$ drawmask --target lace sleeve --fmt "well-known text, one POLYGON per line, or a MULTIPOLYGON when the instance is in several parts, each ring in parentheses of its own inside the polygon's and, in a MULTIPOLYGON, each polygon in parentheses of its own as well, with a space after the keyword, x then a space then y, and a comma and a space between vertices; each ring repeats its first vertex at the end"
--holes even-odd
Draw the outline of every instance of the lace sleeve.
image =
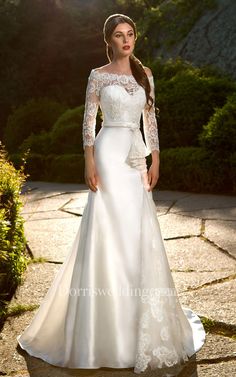
POLYGON ((151 90, 150 94, 154 100, 152 107, 151 107, 149 111, 149 107, 146 103, 145 107, 142 112, 144 133, 146 145, 150 152, 154 150, 160 150, 159 145, 158 127, 155 112, 155 94, 154 81, 153 76, 148 76, 150 82, 151 90))
POLYGON ((99 103, 99 82, 95 74, 95 70, 91 70, 88 80, 86 91, 85 100, 85 107, 83 121, 82 129, 83 143, 83 149, 85 149, 85 146, 90 146, 94 145, 96 125, 96 119, 99 103))

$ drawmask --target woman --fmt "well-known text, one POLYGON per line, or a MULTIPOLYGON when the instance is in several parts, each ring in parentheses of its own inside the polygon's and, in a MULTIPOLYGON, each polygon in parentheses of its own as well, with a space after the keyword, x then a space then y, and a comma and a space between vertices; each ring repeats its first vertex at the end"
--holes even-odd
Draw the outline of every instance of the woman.
POLYGON ((63 264, 32 322, 18 339, 19 343, 27 352, 52 364, 72 368, 98 368, 102 367, 121 368, 134 367, 134 373, 141 373, 149 367, 164 373, 175 371, 196 352, 202 347, 205 339, 205 331, 199 318, 191 309, 181 307, 174 284, 167 258, 152 196, 152 190, 158 181, 159 169, 159 143, 154 102, 154 82, 151 70, 143 65, 133 54, 135 43, 137 37, 135 24, 127 15, 113 14, 105 22, 103 31, 109 61, 107 65, 91 70, 87 84, 83 129, 83 142, 85 158, 85 180, 89 187, 89 192, 80 227, 70 253, 63 264), (103 124, 95 138, 95 127, 97 111, 100 105, 103 115, 103 124), (139 123, 142 114, 146 145, 142 137, 139 123), (148 171, 145 157, 151 153, 152 163, 148 171))

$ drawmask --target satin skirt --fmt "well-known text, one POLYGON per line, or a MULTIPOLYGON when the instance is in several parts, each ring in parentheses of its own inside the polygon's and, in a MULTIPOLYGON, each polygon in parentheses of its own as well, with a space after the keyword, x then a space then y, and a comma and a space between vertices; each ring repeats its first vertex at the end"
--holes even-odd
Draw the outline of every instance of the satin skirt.
POLYGON ((180 305, 167 258, 151 191, 147 191, 140 171, 127 164, 126 160, 132 140, 132 131, 124 127, 102 127, 96 137, 94 147, 95 164, 98 175, 98 192, 89 191, 81 222, 71 249, 43 300, 32 321, 22 334, 17 337, 20 346, 33 356, 38 357, 53 365, 71 368, 98 368, 102 367, 121 368, 134 367, 134 373, 141 373, 149 367, 162 369, 180 365, 201 348, 205 339, 205 332, 199 317, 190 309, 180 305))

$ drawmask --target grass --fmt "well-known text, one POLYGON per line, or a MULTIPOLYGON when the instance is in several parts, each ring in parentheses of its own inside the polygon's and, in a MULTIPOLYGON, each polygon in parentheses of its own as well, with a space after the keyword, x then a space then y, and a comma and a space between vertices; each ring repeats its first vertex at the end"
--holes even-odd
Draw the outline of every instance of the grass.
POLYGON ((214 334, 220 335, 232 338, 234 340, 236 340, 236 326, 222 322, 214 320, 208 318, 203 316, 199 316, 203 324, 205 331, 209 333, 214 334))
POLYGON ((33 311, 39 307, 39 304, 14 304, 16 305, 9 306, 6 311, 5 316, 7 317, 11 317, 20 315, 28 311, 33 311))

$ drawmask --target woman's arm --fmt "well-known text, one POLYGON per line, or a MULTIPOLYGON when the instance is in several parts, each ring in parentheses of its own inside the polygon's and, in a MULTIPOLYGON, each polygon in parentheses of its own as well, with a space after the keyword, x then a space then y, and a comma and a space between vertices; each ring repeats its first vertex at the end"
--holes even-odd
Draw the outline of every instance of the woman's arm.
POLYGON ((86 90, 85 103, 85 107, 82 130, 83 144, 85 163, 85 181, 86 183, 92 191, 97 191, 98 176, 96 170, 94 159, 94 143, 95 139, 96 119, 99 103, 99 83, 96 78, 94 74, 94 70, 92 70, 89 76, 86 90))
POLYGON ((148 179, 150 186, 150 191, 154 188, 159 178, 160 154, 158 128, 156 117, 155 108, 155 91, 154 80, 151 69, 145 66, 145 70, 149 80, 151 89, 150 95, 151 95, 153 99, 153 104, 149 110, 149 105, 146 105, 142 113, 143 117, 143 121, 145 141, 148 148, 151 152, 152 158, 152 163, 149 169, 148 174, 148 179))

